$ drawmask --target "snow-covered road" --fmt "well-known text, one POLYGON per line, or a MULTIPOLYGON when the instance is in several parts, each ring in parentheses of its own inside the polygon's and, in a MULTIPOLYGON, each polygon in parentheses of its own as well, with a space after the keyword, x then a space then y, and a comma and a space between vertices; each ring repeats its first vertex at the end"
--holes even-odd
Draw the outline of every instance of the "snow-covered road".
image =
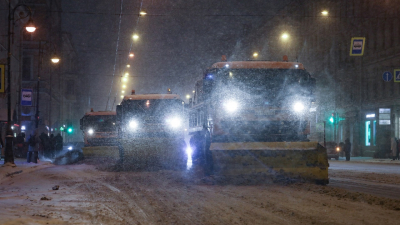
MULTIPOLYGON (((168 224, 331 224, 396 224, 400 219, 400 201, 345 190, 328 186, 320 186, 312 184, 272 184, 268 183, 253 185, 212 184, 203 180, 196 172, 168 171, 142 172, 114 172, 100 171, 93 165, 84 164, 60 166, 49 164, 42 164, 32 168, 23 168, 23 172, 5 177, 4 169, 0 167, 0 217, 3 224, 168 224), (60 190, 51 190, 54 185, 60 185, 60 190)), ((341 176, 339 172, 333 176, 341 176)), ((13 169, 17 171, 22 167, 13 169)))

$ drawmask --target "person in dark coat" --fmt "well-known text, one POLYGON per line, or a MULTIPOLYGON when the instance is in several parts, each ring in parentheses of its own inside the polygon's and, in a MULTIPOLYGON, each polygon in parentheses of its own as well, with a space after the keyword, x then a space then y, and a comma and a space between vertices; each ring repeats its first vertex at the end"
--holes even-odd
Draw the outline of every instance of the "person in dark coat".
POLYGON ((55 137, 55 143, 56 149, 57 151, 61 151, 63 146, 63 139, 60 133, 58 133, 55 137))
POLYGON ((49 140, 50 157, 53 158, 55 157, 56 146, 54 134, 51 134, 49 140))
POLYGON ((351 144, 348 138, 346 138, 344 146, 344 150, 346 158, 346 161, 350 161, 351 145, 351 144))
POLYGON ((27 162, 30 163, 32 159, 32 162, 37 163, 38 161, 38 152, 40 149, 41 144, 41 140, 38 133, 38 132, 37 128, 30 137, 28 141, 29 147, 27 157, 27 162), (33 160, 32 158, 33 155, 33 160))

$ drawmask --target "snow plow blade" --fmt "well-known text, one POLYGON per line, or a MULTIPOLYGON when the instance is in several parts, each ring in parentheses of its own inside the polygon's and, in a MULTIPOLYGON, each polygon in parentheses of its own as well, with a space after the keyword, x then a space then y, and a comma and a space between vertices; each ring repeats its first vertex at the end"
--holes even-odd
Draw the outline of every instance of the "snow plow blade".
POLYGON ((226 176, 269 174, 273 176, 310 181, 322 184, 329 184, 328 173, 328 162, 326 149, 316 142, 241 142, 239 143, 211 143, 210 150, 212 154, 213 162, 213 170, 215 175, 226 176))
POLYGON ((84 147, 82 148, 83 154, 85 158, 96 158, 100 157, 111 158, 119 158, 119 153, 118 146, 92 146, 90 147, 84 147))
POLYGON ((123 159, 124 167, 126 168, 151 170, 154 169, 182 169, 186 168, 187 159, 186 148, 186 144, 183 139, 165 138, 144 138, 140 139, 131 140, 125 140, 121 141, 122 151, 121 156, 123 159))

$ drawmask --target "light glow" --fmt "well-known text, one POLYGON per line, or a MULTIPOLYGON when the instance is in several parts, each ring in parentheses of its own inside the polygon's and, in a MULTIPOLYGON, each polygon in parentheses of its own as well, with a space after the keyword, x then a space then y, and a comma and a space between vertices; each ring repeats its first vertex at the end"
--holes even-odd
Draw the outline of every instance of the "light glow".
POLYGON ((256 52, 254 52, 253 55, 253 57, 256 57, 254 58, 258 57, 258 53, 256 52))
POLYGON ((135 35, 134 33, 133 38, 135 40, 139 39, 139 37, 136 33, 135 35))
POLYGON ((69 146, 68 149, 69 150, 71 151, 73 149, 72 146, 69 146))
POLYGON ((94 134, 94 130, 93 129, 89 129, 88 132, 89 135, 93 135, 94 134))
POLYGON ((26 130, 26 126, 22 125, 21 128, 22 131, 25 131, 26 130))
POLYGON ((166 121, 167 123, 170 127, 175 129, 180 127, 182 123, 181 119, 177 117, 172 117, 174 118, 168 118, 166 121))
POLYGON ((55 57, 50 60, 54 63, 57 63, 61 60, 57 57, 55 57))
POLYGON ((131 65, 127 64, 127 68, 130 68, 130 66, 131 65))
POLYGON ((328 15, 328 11, 326 10, 324 10, 320 13, 324 16, 327 16, 328 15))
POLYGON ((293 110, 296 112, 302 112, 304 109, 305 108, 303 103, 299 102, 296 102, 293 106, 293 110))
POLYGON ((129 128, 132 129, 136 129, 138 126, 138 122, 135 120, 131 120, 129 123, 129 128))
POLYGON ((133 52, 132 54, 131 52, 129 55, 130 58, 133 58, 134 56, 133 52))
POLYGON ((289 37, 290 36, 286 33, 283 33, 281 37, 282 37, 283 40, 287 40, 289 37))
POLYGON ((138 13, 142 16, 143 16, 147 14, 148 13, 144 10, 142 10, 138 13))
POLYGON ((126 82, 127 80, 127 78, 125 77, 121 79, 123 80, 121 81, 126 82))
POLYGON ((239 105, 237 101, 233 100, 229 100, 227 101, 223 104, 226 111, 230 113, 233 113, 237 111, 239 107, 239 105))

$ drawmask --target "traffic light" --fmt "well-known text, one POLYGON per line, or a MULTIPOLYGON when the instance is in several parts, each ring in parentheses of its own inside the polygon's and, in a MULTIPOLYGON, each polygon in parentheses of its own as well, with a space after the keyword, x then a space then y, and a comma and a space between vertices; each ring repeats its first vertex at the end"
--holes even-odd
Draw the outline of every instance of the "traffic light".
POLYGON ((61 126, 60 129, 61 133, 62 132, 64 131, 64 127, 61 126))
POLYGON ((74 133, 73 132, 73 130, 72 126, 69 126, 67 129, 67 133, 70 134, 74 133))
POLYGON ((336 113, 332 113, 331 118, 330 116, 328 120, 331 124, 335 124, 336 120, 336 113))

